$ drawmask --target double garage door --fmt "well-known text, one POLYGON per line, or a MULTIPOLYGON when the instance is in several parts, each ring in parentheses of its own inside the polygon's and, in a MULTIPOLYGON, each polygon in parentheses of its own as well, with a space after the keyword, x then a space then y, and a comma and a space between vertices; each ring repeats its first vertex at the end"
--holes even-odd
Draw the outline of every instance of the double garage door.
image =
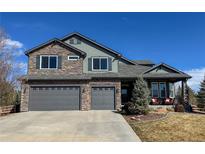
POLYGON ((78 87, 74 87, 68 86, 70 87, 56 86, 43 86, 41 87, 31 87, 30 91, 29 108, 30 111, 40 111, 45 110, 43 111, 56 110, 79 110, 80 108, 80 88, 78 87))
MULTIPOLYGON (((80 100, 81 96, 80 95, 80 87, 70 86, 31 86, 29 100, 29 110, 32 111, 42 111, 57 110, 80 110, 80 100)), ((91 95, 91 109, 94 110, 114 110, 115 103, 114 96, 114 88, 110 87, 111 88, 105 87, 94 87, 96 88, 92 88, 91 95)))

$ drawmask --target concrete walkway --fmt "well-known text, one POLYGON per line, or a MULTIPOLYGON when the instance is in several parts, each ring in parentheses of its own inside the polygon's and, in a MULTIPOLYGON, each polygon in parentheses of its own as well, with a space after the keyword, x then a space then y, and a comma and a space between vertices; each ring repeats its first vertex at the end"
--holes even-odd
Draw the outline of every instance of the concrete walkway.
POLYGON ((30 112, 18 113, 2 117, 0 117, 0 141, 57 141, 75 141, 79 142, 88 141, 94 142, 93 141, 99 142, 103 141, 114 142, 136 142, 140 140, 125 120, 120 114, 109 111, 34 111, 30 112))

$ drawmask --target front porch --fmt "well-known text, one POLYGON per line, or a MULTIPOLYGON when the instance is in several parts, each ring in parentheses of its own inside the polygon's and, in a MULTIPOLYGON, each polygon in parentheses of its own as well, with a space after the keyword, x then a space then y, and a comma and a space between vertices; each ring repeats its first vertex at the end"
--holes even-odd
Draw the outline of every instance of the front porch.
MULTIPOLYGON (((171 106, 176 103, 182 103, 187 102, 188 104, 188 96, 187 83, 187 79, 172 78, 168 79, 166 78, 162 78, 160 79, 145 79, 145 80, 147 83, 148 87, 150 90, 150 94, 151 100, 149 105, 152 106, 171 106), (184 98, 183 102, 177 102, 176 97, 176 91, 175 87, 176 83, 178 83, 181 82, 181 93, 183 98, 184 98)), ((122 105, 123 105, 131 101, 132 95, 133 86, 134 80, 124 80, 122 81, 121 82, 121 97, 122 105)))

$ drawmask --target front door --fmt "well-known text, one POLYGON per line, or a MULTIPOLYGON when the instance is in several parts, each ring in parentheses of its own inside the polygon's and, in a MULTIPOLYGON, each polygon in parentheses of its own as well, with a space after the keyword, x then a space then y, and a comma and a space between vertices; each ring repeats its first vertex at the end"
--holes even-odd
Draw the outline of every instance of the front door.
POLYGON ((126 82, 122 82, 121 85, 121 99, 122 105, 123 105, 131 101, 132 95, 133 85, 133 81, 124 81, 126 82))
POLYGON ((128 93, 128 89, 126 88, 122 88, 121 91, 121 97, 122 103, 123 105, 127 103, 129 100, 128 93))

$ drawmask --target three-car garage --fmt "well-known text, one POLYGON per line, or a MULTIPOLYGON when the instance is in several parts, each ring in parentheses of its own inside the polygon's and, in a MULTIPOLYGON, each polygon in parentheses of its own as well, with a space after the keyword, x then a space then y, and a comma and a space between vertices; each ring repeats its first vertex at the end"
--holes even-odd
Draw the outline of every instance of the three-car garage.
MULTIPOLYGON (((79 86, 52 86, 48 85, 44 86, 37 86, 33 85, 35 86, 30 86, 28 111, 49 111, 70 110, 81 110, 81 104, 83 103, 82 96, 84 92, 84 89, 79 86)), ((115 87, 90 87, 90 92, 89 94, 91 98, 90 99, 90 109, 93 110, 115 110, 115 87)))

